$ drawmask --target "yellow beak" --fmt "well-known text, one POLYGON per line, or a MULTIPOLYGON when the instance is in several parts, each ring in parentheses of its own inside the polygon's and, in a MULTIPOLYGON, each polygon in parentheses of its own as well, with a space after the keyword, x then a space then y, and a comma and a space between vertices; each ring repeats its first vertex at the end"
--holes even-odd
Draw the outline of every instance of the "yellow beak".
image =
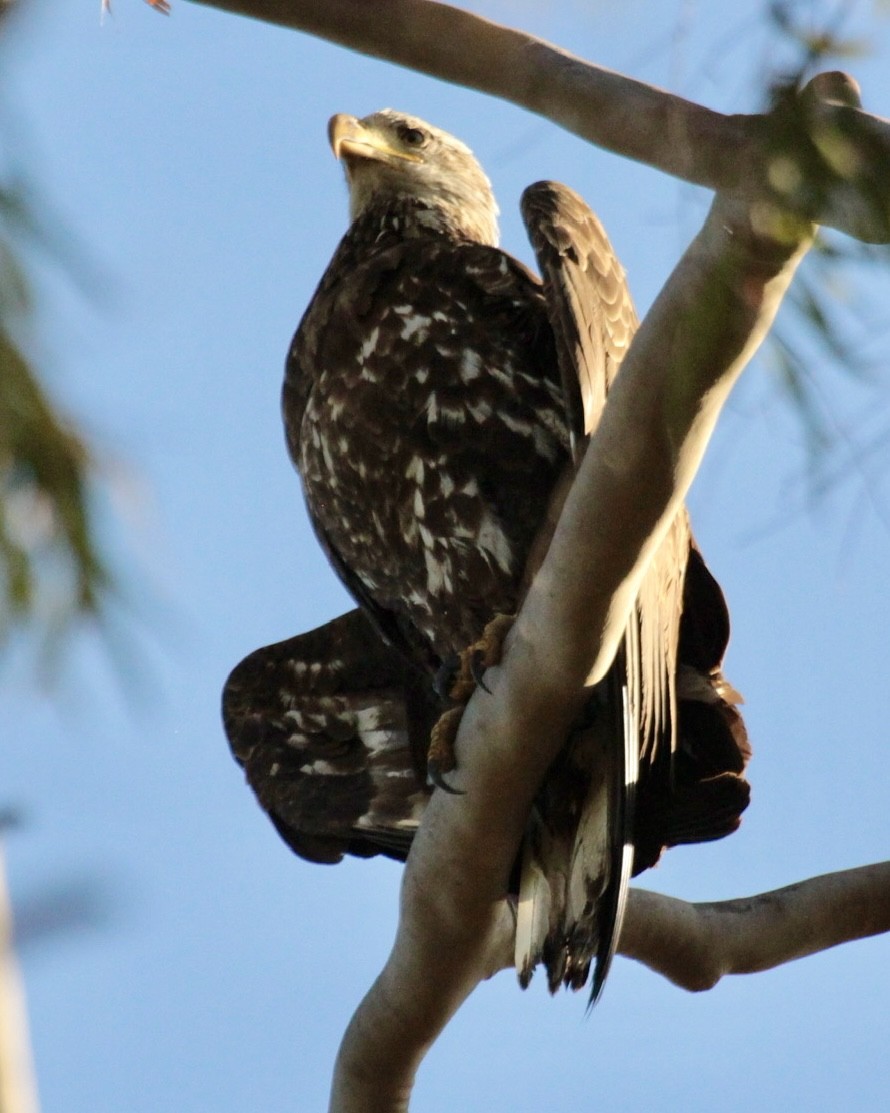
POLYGON ((330 118, 328 126, 329 141, 335 157, 339 160, 346 158, 359 158, 383 160, 394 158, 410 162, 422 162, 420 157, 408 151, 395 149, 386 142, 378 132, 364 126, 362 122, 353 116, 345 114, 337 114, 330 118))

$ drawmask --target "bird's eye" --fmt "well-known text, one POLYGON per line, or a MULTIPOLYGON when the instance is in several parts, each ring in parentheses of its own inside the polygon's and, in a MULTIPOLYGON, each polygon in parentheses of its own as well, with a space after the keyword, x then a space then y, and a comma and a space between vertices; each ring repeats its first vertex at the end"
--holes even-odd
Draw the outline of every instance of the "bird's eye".
POLYGON ((407 146, 418 148, 424 146, 428 139, 427 133, 421 129, 412 127, 403 127, 399 132, 399 137, 407 146))

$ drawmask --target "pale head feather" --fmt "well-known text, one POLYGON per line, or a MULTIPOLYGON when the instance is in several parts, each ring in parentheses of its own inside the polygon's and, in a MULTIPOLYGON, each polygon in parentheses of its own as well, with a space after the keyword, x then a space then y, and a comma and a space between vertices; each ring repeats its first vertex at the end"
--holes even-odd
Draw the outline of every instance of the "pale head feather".
POLYGON ((475 241, 492 245, 498 243, 497 208, 489 180, 470 149, 454 136, 416 117, 390 109, 383 109, 359 120, 346 116, 334 116, 330 126, 332 147, 343 162, 350 194, 350 217, 355 221, 369 211, 397 201, 416 200, 427 211, 421 222, 430 227, 456 231, 475 241))

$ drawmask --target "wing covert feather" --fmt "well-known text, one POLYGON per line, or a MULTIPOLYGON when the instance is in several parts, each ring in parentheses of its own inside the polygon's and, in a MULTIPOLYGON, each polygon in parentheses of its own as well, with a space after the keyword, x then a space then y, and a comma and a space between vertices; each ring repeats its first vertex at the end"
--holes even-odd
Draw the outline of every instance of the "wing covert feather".
POLYGON ((315 862, 338 862, 346 852, 365 857, 379 853, 404 860, 430 792, 425 785, 424 756, 434 712, 428 703, 429 684, 381 639, 369 618, 356 609, 312 631, 250 653, 230 674, 223 693, 223 721, 232 750, 259 802, 287 843, 302 857, 315 862))
POLYGON ((625 273, 599 220, 579 195, 560 183, 542 181, 529 186, 521 196, 521 211, 542 275, 551 323, 555 335, 559 365, 576 455, 583 450, 583 438, 591 435, 599 422, 607 392, 637 328, 637 317, 626 283, 625 273))

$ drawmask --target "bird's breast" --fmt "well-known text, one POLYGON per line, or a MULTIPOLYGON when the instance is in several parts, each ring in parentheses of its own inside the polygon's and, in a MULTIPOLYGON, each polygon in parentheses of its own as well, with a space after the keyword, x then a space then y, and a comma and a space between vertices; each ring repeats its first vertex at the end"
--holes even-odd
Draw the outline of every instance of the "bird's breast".
POLYGON ((363 314, 335 313, 314 353, 314 371, 300 425, 297 460, 310 512, 331 546, 379 606, 409 619, 442 657, 474 641, 494 612, 513 610, 526 557, 555 479, 567 459, 567 439, 561 398, 550 369, 539 367, 525 334, 509 327, 510 315, 503 313, 486 322, 468 297, 394 297, 379 305, 365 305, 363 314))

